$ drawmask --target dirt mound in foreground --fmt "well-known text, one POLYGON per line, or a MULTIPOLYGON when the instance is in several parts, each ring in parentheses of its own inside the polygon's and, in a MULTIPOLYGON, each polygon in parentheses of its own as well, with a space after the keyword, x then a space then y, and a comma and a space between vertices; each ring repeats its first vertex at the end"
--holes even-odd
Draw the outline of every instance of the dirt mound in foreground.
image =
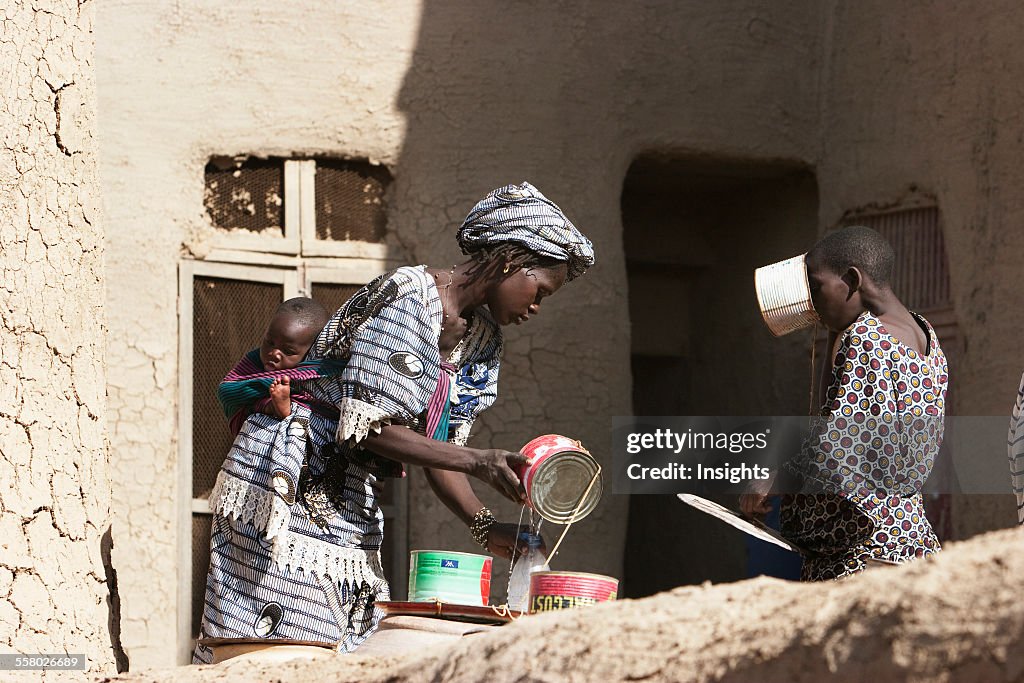
POLYGON ((294 661, 271 666, 234 661, 219 666, 147 671, 96 680, 141 682, 363 681, 368 683, 518 681, 808 681, 953 681, 962 683, 1024 681, 1024 530, 1014 529, 989 534, 951 546, 934 559, 896 568, 878 568, 844 581, 827 584, 800 584, 764 578, 731 584, 685 587, 640 600, 624 600, 583 610, 529 617, 485 635, 473 635, 446 647, 393 659, 351 655, 327 661, 294 661))

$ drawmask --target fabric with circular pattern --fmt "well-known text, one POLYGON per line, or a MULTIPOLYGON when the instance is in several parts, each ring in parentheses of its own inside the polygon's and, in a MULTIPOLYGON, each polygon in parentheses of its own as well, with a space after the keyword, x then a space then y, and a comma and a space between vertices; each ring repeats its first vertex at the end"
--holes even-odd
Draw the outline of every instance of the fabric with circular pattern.
POLYGON ((803 484, 798 494, 784 497, 782 513, 783 534, 809 552, 802 571, 805 581, 838 578, 863 569, 867 557, 897 562, 934 553, 941 547, 924 513, 922 491, 942 442, 948 367, 932 326, 921 316, 913 314, 928 336, 928 352, 923 356, 887 332, 879 319, 865 311, 842 335, 833 363, 832 377, 820 417, 800 455, 789 464, 790 470, 802 477, 803 484))

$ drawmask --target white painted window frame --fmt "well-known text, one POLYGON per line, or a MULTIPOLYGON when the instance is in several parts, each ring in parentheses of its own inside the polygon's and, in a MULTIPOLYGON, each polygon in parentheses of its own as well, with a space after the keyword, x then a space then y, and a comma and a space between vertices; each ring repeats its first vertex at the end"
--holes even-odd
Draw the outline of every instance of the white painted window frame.
POLYGON ((214 253, 210 256, 217 260, 250 260, 253 256, 270 253, 297 256, 347 258, 387 261, 389 256, 389 249, 386 244, 352 240, 348 241, 321 240, 316 237, 315 192, 316 163, 314 159, 284 160, 283 197, 284 214, 283 237, 238 230, 226 230, 210 225, 214 253), (243 252, 251 252, 247 258, 243 252))
MULTIPOLYGON (((310 294, 312 282, 362 285, 399 264, 390 257, 387 245, 362 242, 338 242, 316 239, 315 218, 315 160, 286 160, 284 183, 284 237, 220 231, 215 235, 211 252, 202 260, 183 259, 179 267, 179 366, 177 531, 178 535, 177 658, 183 664, 190 662, 195 639, 191 629, 192 601, 192 516, 210 514, 208 501, 192 498, 193 318, 193 281, 196 276, 278 284, 282 284, 284 298, 310 294)), ((408 484, 405 478, 387 484, 394 487, 393 503, 381 508, 389 523, 385 538, 392 548, 394 580, 399 582, 408 572, 408 484)))

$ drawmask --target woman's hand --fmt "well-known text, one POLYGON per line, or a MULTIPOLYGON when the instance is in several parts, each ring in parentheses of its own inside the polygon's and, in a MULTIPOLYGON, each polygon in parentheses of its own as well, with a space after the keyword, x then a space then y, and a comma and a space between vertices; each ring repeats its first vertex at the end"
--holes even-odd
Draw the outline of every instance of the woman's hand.
POLYGON ((521 504, 525 501, 526 496, 519 479, 514 469, 526 466, 531 460, 521 453, 507 451, 499 449, 475 450, 476 462, 471 473, 476 477, 489 484, 514 503, 521 504))
POLYGON ((739 495, 739 501, 740 509, 746 517, 757 518, 761 518, 770 512, 771 506, 769 499, 770 496, 766 493, 749 492, 739 495))
POLYGON ((770 501, 773 478, 762 480, 753 480, 749 483, 745 492, 739 496, 739 506, 744 515, 753 518, 762 518, 771 511, 770 501))
MULTIPOLYGON (((528 549, 526 542, 518 536, 523 532, 531 529, 511 523, 494 523, 487 534, 487 540, 486 551, 510 560, 514 552, 518 555, 524 554, 528 549)), ((546 555, 546 545, 541 538, 541 547, 546 555)))
MULTIPOLYGON (((369 434, 363 443, 365 448, 378 455, 402 462, 436 470, 445 470, 460 474, 464 479, 466 475, 475 476, 493 487, 511 501, 520 504, 526 498, 514 469, 529 464, 529 459, 520 453, 496 449, 475 449, 432 439, 399 425, 387 425, 377 434, 369 434)), ((469 489, 468 495, 460 495, 461 501, 446 501, 446 505, 465 521, 472 518, 471 503, 479 507, 478 502, 469 489)), ((467 493, 468 485, 456 484, 462 493, 467 493)), ((452 482, 451 478, 441 475, 442 479, 452 482)), ((442 483, 442 488, 451 488, 442 483)))

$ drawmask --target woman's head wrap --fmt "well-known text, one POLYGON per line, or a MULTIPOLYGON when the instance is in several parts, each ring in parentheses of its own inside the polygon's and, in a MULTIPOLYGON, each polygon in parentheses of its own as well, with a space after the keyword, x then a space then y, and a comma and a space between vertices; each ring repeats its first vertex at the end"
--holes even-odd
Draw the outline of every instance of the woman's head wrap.
POLYGON ((513 184, 492 191, 472 209, 456 235, 463 254, 471 255, 480 250, 492 248, 513 241, 538 255, 566 263, 568 268, 567 279, 571 280, 583 274, 594 262, 594 252, 591 242, 575 227, 558 207, 528 182, 517 185, 513 184))

